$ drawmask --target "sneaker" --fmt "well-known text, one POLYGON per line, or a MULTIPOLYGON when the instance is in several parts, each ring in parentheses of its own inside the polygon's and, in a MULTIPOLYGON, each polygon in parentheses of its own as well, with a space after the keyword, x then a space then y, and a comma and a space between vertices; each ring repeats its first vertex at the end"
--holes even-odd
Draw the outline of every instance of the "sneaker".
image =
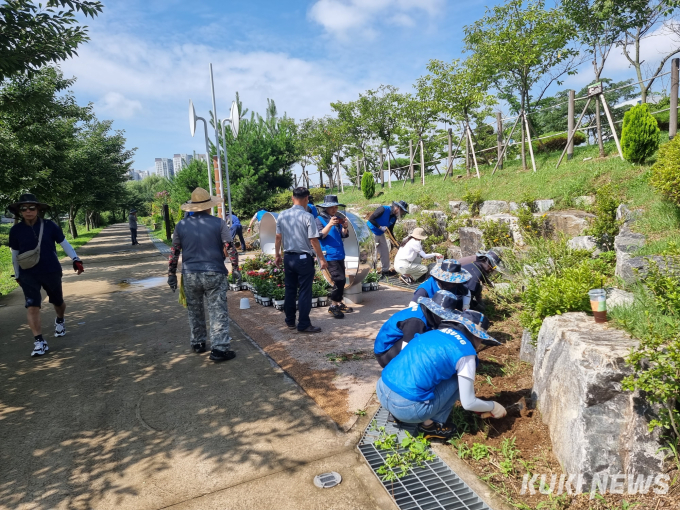
POLYGON ((209 357, 209 359, 218 362, 229 360, 235 358, 235 352, 229 350, 225 351, 213 348, 209 357))
POLYGON ((328 313, 334 316, 334 318, 339 319, 340 319, 344 318, 344 314, 338 306, 330 306, 328 309, 328 313))
POLYGON ((322 331, 320 327, 316 327, 311 325, 310 326, 303 330, 299 330, 299 333, 307 333, 311 334, 314 333, 318 333, 322 331))
POLYGON ((418 424, 416 431, 417 435, 421 433, 424 435, 425 439, 432 439, 445 441, 451 439, 457 432, 455 425, 448 423, 442 423, 435 422, 429 427, 425 427, 422 423, 418 424))
POLYGON ((349 307, 343 302, 337 307, 344 313, 351 313, 354 311, 353 308, 349 307))
POLYGON ((408 285, 412 284, 413 282, 413 281, 410 276, 404 275, 400 275, 399 278, 402 282, 408 285))
POLYGON ((57 337, 61 337, 65 336, 66 331, 65 328, 65 323, 66 322, 58 323, 55 318, 55 327, 54 336, 57 337))
POLYGON ((202 353, 206 352, 206 343, 204 342, 200 342, 200 343, 192 345, 192 347, 195 353, 202 353))
POLYGON ((31 354, 31 357, 41 356, 48 352, 49 348, 47 342, 38 340, 34 342, 34 348, 31 354))
POLYGON ((297 326, 295 324, 291 325, 290 324, 286 324, 288 329, 291 330, 297 330, 297 326))

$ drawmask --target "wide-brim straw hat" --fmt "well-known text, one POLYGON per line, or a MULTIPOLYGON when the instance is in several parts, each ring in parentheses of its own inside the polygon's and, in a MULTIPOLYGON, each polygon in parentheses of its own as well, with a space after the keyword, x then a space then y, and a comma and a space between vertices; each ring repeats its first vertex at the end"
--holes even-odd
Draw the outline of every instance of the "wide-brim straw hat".
POLYGON ((22 194, 18 202, 8 205, 7 208, 9 211, 15 214, 19 214, 19 207, 22 205, 35 205, 39 208, 37 209, 46 210, 51 207, 47 204, 39 202, 34 194, 28 193, 26 194, 22 194))
POLYGON ((218 205, 223 204, 224 200, 222 198, 210 195, 208 191, 200 187, 198 187, 192 192, 190 201, 180 206, 182 210, 190 212, 196 212, 206 210, 218 205))
POLYGON ((412 233, 410 235, 411 237, 420 240, 424 240, 428 238, 428 236, 427 236, 422 228, 419 227, 414 229, 412 233))
POLYGON ((461 325, 470 333, 481 340, 482 344, 493 346, 501 345, 501 343, 489 335, 483 326, 484 320, 484 315, 478 312, 468 310, 464 312, 447 309, 433 302, 433 300, 425 297, 419 297, 418 303, 423 305, 440 317, 446 322, 453 322, 461 325))
POLYGON ((472 278, 471 274, 466 270, 462 268, 460 263, 455 259, 445 259, 433 269, 429 274, 436 279, 444 282, 455 283, 464 283, 468 281, 472 278))

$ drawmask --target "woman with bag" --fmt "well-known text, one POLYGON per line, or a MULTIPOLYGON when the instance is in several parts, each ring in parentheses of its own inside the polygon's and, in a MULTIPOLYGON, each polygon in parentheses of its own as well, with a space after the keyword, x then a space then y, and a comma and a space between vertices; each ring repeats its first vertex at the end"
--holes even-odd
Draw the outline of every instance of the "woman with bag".
POLYGON ((400 275, 400 280, 407 284, 412 284, 428 272, 428 268, 422 264, 422 259, 443 258, 442 254, 434 253, 426 254, 423 250, 421 242, 428 237, 422 228, 416 228, 407 238, 397 252, 394 263, 395 269, 400 275))
POLYGON ((17 203, 9 205, 7 209, 23 219, 10 229, 9 241, 16 280, 24 292, 28 323, 34 336, 34 348, 30 356, 40 356, 48 352, 49 348, 42 335, 40 314, 41 302, 41 288, 45 290, 56 312, 54 337, 60 337, 66 334, 64 315, 66 306, 63 298, 62 285, 62 268, 56 253, 56 244, 60 244, 66 254, 73 260, 73 268, 79 276, 84 270, 83 264, 57 224, 41 217, 49 205, 38 202, 34 194, 23 194, 17 203))

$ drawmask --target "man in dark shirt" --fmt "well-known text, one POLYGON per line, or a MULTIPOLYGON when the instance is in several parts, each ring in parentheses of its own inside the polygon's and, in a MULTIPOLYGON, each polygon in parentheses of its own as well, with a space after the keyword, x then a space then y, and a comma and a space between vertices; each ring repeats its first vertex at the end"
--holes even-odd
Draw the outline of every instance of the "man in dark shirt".
POLYGON ((491 284, 490 277, 500 266, 502 262, 499 255, 492 250, 487 252, 478 252, 475 256, 475 261, 462 266, 472 277, 465 283, 471 294, 471 299, 470 308, 482 312, 486 311, 486 305, 482 299, 483 286, 491 284))
POLYGON ((183 254, 182 273, 191 333, 191 346, 196 353, 206 352, 207 335, 204 305, 204 298, 206 299, 210 321, 211 352, 210 359, 217 362, 233 359, 235 354, 230 348, 229 324, 226 292, 228 288, 227 278, 228 272, 224 263, 227 253, 230 258, 234 275, 240 278, 238 254, 233 244, 227 224, 224 220, 210 214, 211 208, 224 202, 218 197, 211 197, 205 189, 196 187, 191 196, 191 201, 181 206, 183 211, 194 212, 178 223, 173 234, 171 253, 169 261, 168 284, 174 292, 178 283, 176 272, 180 253, 183 254))
POLYGON ((385 231, 388 230, 393 234, 393 229, 397 219, 408 213, 408 204, 402 200, 397 202, 393 202, 391 206, 380 206, 371 214, 367 221, 367 225, 375 237, 379 257, 380 257, 382 276, 387 277, 390 273, 390 250, 388 242, 385 236, 385 231))
POLYGON ((73 267, 79 276, 84 271, 83 266, 75 251, 65 237, 60 227, 52 221, 41 218, 41 214, 50 207, 46 204, 40 203, 33 194, 23 194, 17 203, 12 204, 7 208, 17 216, 21 216, 22 220, 10 229, 9 241, 16 280, 23 290, 28 322, 34 336, 34 348, 30 356, 40 356, 48 352, 49 348, 42 334, 40 314, 41 302, 41 288, 45 290, 50 301, 53 305, 57 316, 55 320, 55 337, 60 337, 66 334, 64 315, 66 306, 63 298, 62 285, 62 268, 56 253, 56 243, 60 244, 66 253, 73 261, 73 267), (23 260, 33 250, 39 247, 39 258, 30 262, 23 260))
POLYGON ((131 237, 132 245, 138 245, 137 238, 137 214, 136 216, 137 210, 135 209, 131 209, 129 215, 129 226, 131 233, 131 237))

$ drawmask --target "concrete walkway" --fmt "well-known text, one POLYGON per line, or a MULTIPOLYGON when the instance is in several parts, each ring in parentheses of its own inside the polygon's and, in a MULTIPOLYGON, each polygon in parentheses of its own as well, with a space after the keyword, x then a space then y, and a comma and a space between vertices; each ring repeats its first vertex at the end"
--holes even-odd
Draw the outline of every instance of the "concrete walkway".
POLYGON ((45 305, 42 313, 45 337, 49 340, 50 353, 42 358, 29 358, 33 339, 27 326, 20 289, 0 299, 0 341, 0 508, 5 509, 353 509, 396 508, 370 471, 360 460, 355 445, 370 416, 363 417, 349 433, 342 433, 328 416, 234 327, 235 360, 217 365, 189 350, 187 315, 165 283, 167 262, 140 229, 141 246, 129 247, 129 232, 123 224, 108 228, 79 251, 87 272, 77 277, 64 261, 67 334, 64 338, 52 338, 53 308, 45 305), (333 469, 344 477, 341 486, 323 491, 312 486, 313 475, 333 469))

